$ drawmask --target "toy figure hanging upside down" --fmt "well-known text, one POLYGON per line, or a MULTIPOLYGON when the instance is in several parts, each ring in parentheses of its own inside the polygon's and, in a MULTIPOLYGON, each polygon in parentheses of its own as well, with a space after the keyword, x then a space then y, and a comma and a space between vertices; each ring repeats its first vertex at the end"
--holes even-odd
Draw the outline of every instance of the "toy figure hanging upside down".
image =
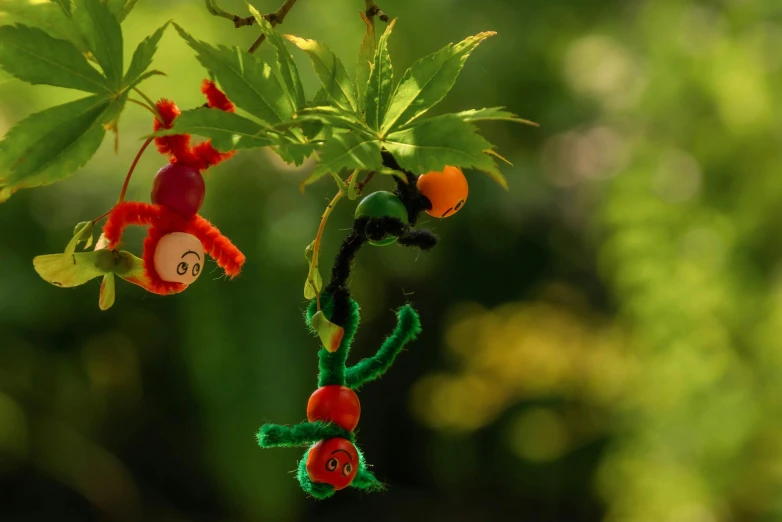
MULTIPOLYGON (((75 287, 102 275, 100 307, 106 310, 113 302, 113 279, 116 275, 151 292, 164 295, 180 292, 197 279, 204 267, 204 254, 211 256, 230 278, 238 275, 246 257, 216 228, 197 214, 205 197, 205 185, 201 172, 231 157, 235 151, 221 153, 214 148, 208 140, 192 147, 190 134, 178 134, 154 137, 158 151, 169 157, 170 163, 158 171, 154 181, 151 196, 152 204, 124 201, 124 193, 136 162, 131 168, 119 201, 110 211, 95 252, 74 252, 76 245, 83 240, 90 247, 93 225, 100 219, 80 224, 65 253, 39 256, 34 259, 35 270, 48 282, 61 287, 75 287), (117 249, 127 225, 148 226, 142 259, 117 249)), ((212 81, 204 80, 201 91, 206 95, 210 109, 234 112, 234 106, 212 81)), ((154 119, 154 130, 170 129, 180 112, 173 102, 161 99, 155 107, 159 116, 154 119)))
MULTIPOLYGON (((201 171, 232 156, 234 152, 220 153, 208 141, 191 148, 189 134, 155 137, 156 146, 161 153, 169 155, 171 163, 159 171, 155 177, 151 197, 153 204, 137 202, 121 202, 113 208, 103 229, 103 233, 108 242, 108 248, 116 248, 127 225, 149 226, 144 245, 143 261, 146 275, 145 289, 156 294, 168 294, 180 292, 197 279, 204 265, 204 253, 210 255, 230 278, 238 275, 246 258, 231 242, 206 220, 197 214, 204 199, 204 183, 201 171)), ((233 104, 210 81, 205 81, 202 90, 207 96, 209 107, 234 112, 233 104)), ((180 110, 171 102, 163 100, 156 104, 163 121, 155 119, 155 131, 171 127, 180 110)))
MULTIPOLYGON (((355 390, 384 374, 407 343, 415 339, 421 330, 419 315, 407 304, 397 311, 397 326, 374 356, 364 359, 351 367, 346 364, 352 342, 359 324, 359 306, 350 296, 347 284, 351 264, 360 247, 369 241, 363 230, 377 228, 383 229, 381 235, 393 227, 394 219, 362 217, 354 222, 354 229, 343 242, 332 270, 331 281, 319 298, 322 312, 330 322, 342 328, 344 333, 336 346, 322 346, 318 353, 319 363, 318 388, 310 397, 307 408, 308 421, 290 427, 273 424, 262 425, 257 435, 259 445, 263 448, 309 446, 298 466, 297 478, 303 490, 320 500, 329 497, 336 491, 350 486, 367 491, 383 490, 384 486, 369 470, 362 454, 355 444, 354 430, 358 423, 361 409, 355 390)), ((314 330, 314 319, 319 313, 317 297, 311 301, 306 314, 307 325, 314 330)), ((423 248, 432 246, 428 241, 418 241, 412 237, 408 245, 423 248)), ((394 230, 399 235, 406 236, 407 230, 394 230)))

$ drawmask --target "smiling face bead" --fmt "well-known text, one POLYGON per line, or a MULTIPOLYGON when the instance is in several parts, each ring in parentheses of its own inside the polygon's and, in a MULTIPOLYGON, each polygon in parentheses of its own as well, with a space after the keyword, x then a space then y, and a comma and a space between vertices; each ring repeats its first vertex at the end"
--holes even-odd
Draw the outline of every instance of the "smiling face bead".
POLYGON ((324 483, 332 485, 337 491, 346 487, 353 481, 359 466, 358 454, 354 445, 345 438, 332 438, 317 443, 312 446, 307 457, 306 469, 311 480, 316 483, 324 483))
POLYGON ((462 171, 458 167, 446 166, 442 172, 430 172, 419 177, 417 183, 420 193, 429 199, 432 207, 425 212, 434 217, 442 218, 451 216, 461 209, 466 201, 468 193, 468 183, 462 171))
POLYGON ((162 237, 158 243, 154 255, 154 266, 160 278, 164 281, 188 285, 195 281, 201 273, 204 262, 204 251, 200 240, 193 235, 182 232, 173 232, 162 237))

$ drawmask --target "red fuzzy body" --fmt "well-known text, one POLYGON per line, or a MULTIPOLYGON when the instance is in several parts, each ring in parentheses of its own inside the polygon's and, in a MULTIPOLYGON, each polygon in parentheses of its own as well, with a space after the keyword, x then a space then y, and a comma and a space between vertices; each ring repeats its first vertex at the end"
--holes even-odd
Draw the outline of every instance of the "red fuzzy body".
POLYGON ((116 205, 110 214, 103 228, 103 233, 109 241, 108 248, 116 248, 127 225, 148 226, 148 232, 144 242, 144 249, 142 257, 147 278, 141 286, 152 293, 167 295, 183 291, 188 285, 163 281, 158 274, 154 265, 154 254, 161 237, 173 232, 185 232, 198 238, 205 250, 231 278, 238 275, 246 259, 236 246, 215 227, 198 215, 186 218, 163 206, 137 202, 123 202, 116 205))

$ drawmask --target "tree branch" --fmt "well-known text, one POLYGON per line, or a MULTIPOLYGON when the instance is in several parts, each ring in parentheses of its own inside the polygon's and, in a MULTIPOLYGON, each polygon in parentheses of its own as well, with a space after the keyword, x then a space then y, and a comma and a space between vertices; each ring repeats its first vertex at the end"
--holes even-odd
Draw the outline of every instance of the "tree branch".
MULTIPOLYGON (((205 0, 206 7, 210 14, 230 20, 233 22, 235 28, 239 28, 247 26, 252 26, 257 22, 253 16, 242 17, 224 10, 218 5, 217 0, 205 0)), ((271 13, 262 15, 263 18, 270 22, 271 26, 275 26, 281 23, 291 8, 295 4, 296 0, 286 0, 279 9, 271 13)), ((261 34, 248 50, 249 53, 254 53, 260 45, 265 39, 265 35, 261 34)))
POLYGON ((387 23, 389 22, 389 16, 380 9, 380 7, 375 4, 373 0, 366 0, 366 15, 371 22, 373 18, 376 14, 380 20, 387 23))
MULTIPOLYGON (((274 27, 277 25, 282 23, 287 14, 296 2, 296 0, 285 0, 278 10, 263 16, 274 27)), ((255 52, 265 39, 265 34, 261 34, 247 51, 251 54, 255 52)))

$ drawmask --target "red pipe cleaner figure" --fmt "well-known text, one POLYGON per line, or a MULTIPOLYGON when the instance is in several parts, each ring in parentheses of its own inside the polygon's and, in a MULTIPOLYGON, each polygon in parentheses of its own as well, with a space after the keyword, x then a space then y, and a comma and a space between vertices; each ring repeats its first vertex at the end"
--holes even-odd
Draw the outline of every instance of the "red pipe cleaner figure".
MULTIPOLYGON (((171 161, 156 174, 151 195, 152 204, 139 202, 120 202, 111 210, 103 229, 108 249, 116 249, 126 226, 133 225, 149 227, 142 256, 145 273, 141 286, 151 292, 163 295, 181 292, 197 279, 203 269, 205 252, 232 278, 238 275, 246 258, 217 228, 197 214, 204 200, 205 186, 201 172, 231 157, 236 151, 221 153, 207 141, 191 147, 191 137, 187 133, 154 138, 157 149, 171 161)), ((207 97, 208 107, 231 112, 235 111, 234 106, 212 81, 204 80, 201 90, 207 97)), ((154 122, 155 131, 171 128, 180 111, 173 102, 164 99, 155 104, 162 121, 156 118, 154 122)))

